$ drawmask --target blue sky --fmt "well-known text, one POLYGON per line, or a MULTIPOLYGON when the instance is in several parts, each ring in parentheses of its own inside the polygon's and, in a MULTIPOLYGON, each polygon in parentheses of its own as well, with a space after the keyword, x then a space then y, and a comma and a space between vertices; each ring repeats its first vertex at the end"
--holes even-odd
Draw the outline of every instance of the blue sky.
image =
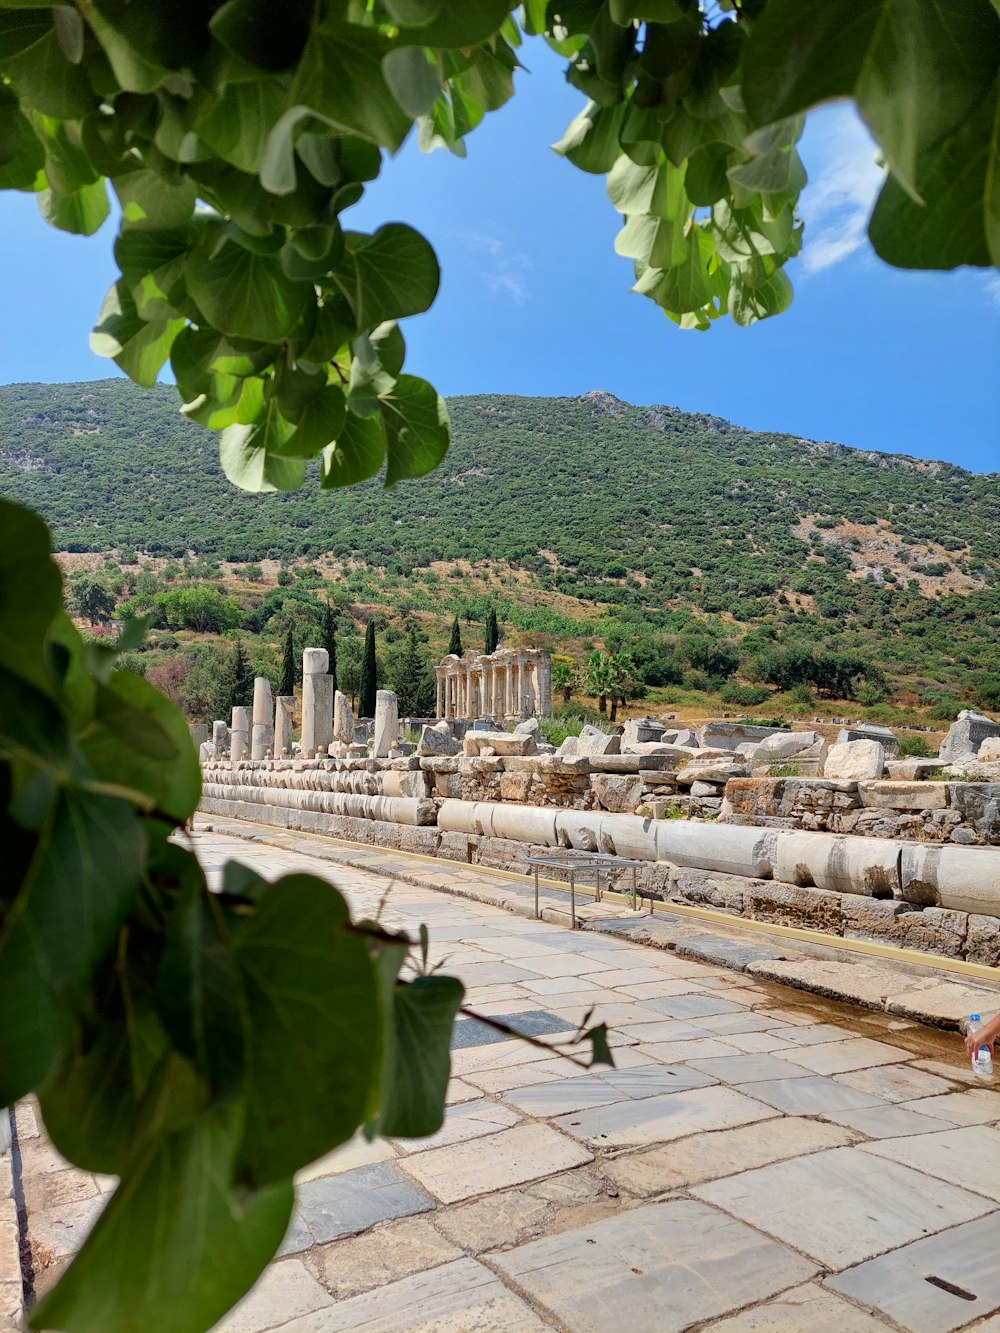
MULTIPOLYGON (((865 131, 845 108, 826 109, 812 118, 801 150, 812 179, 802 202, 807 224, 805 256, 789 268, 797 293, 789 313, 743 331, 721 320, 707 333, 681 332, 649 301, 630 292, 631 264, 612 250, 619 220, 606 197, 603 179, 581 173, 550 150, 583 101, 564 81, 559 60, 535 41, 521 52, 529 71, 518 74, 518 96, 470 136, 465 161, 439 150, 428 157, 408 143, 348 219, 368 230, 387 220, 406 220, 421 229, 436 247, 443 269, 442 291, 431 313, 406 322, 410 371, 427 376, 445 395, 491 392, 573 396, 599 387, 635 403, 662 403, 724 416, 742 425, 950 461, 978 471, 1000 471, 1000 275, 969 269, 950 274, 902 273, 881 264, 868 249, 863 225, 879 179, 865 131)), ((0 338, 0 381, 64 381, 106 377, 115 367, 88 351, 87 334, 114 271, 111 224, 89 240, 61 235, 40 221, 33 198, 0 194, 0 282, 8 300, 0 338)))

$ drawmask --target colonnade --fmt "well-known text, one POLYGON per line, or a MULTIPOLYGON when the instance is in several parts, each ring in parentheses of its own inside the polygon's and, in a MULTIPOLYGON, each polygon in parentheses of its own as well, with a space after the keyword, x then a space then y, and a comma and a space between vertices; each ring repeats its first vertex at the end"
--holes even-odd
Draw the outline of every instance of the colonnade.
POLYGON ((451 654, 435 669, 437 690, 436 713, 437 718, 472 720, 483 715, 498 719, 547 714, 551 709, 551 655, 547 650, 502 648, 491 654, 460 658, 451 654))

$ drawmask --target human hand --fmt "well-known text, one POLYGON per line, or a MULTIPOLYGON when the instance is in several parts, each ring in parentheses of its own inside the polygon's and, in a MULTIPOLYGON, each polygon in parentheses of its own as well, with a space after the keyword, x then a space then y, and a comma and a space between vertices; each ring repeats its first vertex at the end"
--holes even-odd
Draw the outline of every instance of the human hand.
POLYGON ((969 1059, 973 1058, 981 1046, 988 1046, 992 1055, 994 1044, 1000 1034, 1000 1014, 979 1026, 973 1031, 967 1032, 965 1036, 965 1046, 969 1059))

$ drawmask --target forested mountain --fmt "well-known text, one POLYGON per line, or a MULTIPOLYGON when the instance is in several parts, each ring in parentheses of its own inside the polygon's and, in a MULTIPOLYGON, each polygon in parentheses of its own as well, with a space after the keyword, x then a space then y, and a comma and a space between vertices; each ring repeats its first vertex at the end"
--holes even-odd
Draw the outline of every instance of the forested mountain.
MULTIPOLYGON (((216 437, 180 416, 173 387, 142 391, 123 380, 61 385, 13 385, 0 388, 0 492, 35 507, 51 522, 60 549, 179 558, 190 552, 204 562, 331 557, 393 589, 407 588, 410 607, 462 610, 462 596, 479 592, 466 565, 450 570, 446 598, 421 575, 436 561, 481 563, 505 574, 501 607, 561 594, 579 604, 576 628, 599 638, 681 631, 694 620, 715 632, 861 652, 918 693, 940 683, 967 694, 976 673, 997 671, 1000 612, 1000 477, 973 475, 956 467, 745 429, 720 419, 664 407, 633 407, 597 390, 575 400, 486 395, 451 400, 454 442, 444 466, 428 478, 385 491, 377 480, 350 491, 320 492, 315 483, 292 494, 253 496, 234 490, 219 470, 216 437)), ((543 625, 555 647, 569 644, 573 622, 554 612, 543 625)))

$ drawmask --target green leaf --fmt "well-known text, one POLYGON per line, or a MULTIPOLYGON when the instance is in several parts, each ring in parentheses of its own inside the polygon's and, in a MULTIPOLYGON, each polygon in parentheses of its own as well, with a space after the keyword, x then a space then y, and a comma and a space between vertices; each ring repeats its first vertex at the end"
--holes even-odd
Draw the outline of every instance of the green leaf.
POLYGON ((209 894, 193 853, 184 853, 195 862, 169 919, 160 966, 158 982, 161 1016, 177 1048, 188 1057, 212 1088, 224 1095, 236 1091, 243 1077, 245 1003, 227 920, 229 916, 216 896, 209 894))
POLYGON ((669 23, 684 16, 676 0, 609 0, 610 13, 614 22, 620 25, 627 25, 636 20, 660 23, 669 23))
POLYGON ((133 0, 87 0, 88 21, 95 11, 123 37, 142 59, 159 64, 170 70, 180 70, 202 56, 209 47, 210 37, 207 22, 212 7, 203 0, 173 0, 167 5, 136 5, 133 0))
POLYGON ((106 296, 95 328, 90 337, 90 347, 96 354, 110 357, 136 383, 148 388, 155 383, 159 371, 167 359, 174 340, 185 324, 184 318, 160 318, 147 322, 138 315, 131 293, 121 280, 111 288, 106 296))
POLYGON ((232 1160, 239 1133, 239 1105, 205 1116, 192 1127, 151 1142, 136 1159, 65 1275, 31 1312, 31 1328, 69 1330, 73 1333, 107 1333, 114 1329, 156 1329, 157 1333, 188 1333, 213 1326, 254 1281, 281 1243, 293 1207, 293 1187, 287 1179, 252 1194, 232 1187, 232 1160))
POLYGON ((427 381, 410 375, 400 375, 391 392, 380 398, 387 450, 386 485, 391 485, 403 478, 424 476, 438 466, 447 451, 450 437, 447 410, 444 401, 427 381))
POLYGON ((260 419, 265 407, 264 381, 258 377, 243 379, 223 374, 214 374, 211 388, 182 405, 181 411, 184 416, 212 430, 220 430, 235 425, 253 425, 260 419))
POLYGON ((0 83, 0 189, 34 189, 45 160, 44 150, 29 120, 21 111, 13 91, 6 85, 0 83))
POLYGON ((963 0, 957 4, 926 0, 827 0, 822 6, 805 6, 798 0, 771 0, 755 23, 745 53, 744 93, 748 110, 758 125, 770 124, 837 97, 853 97, 897 177, 912 194, 916 191, 918 157, 973 115, 995 78, 1000 50, 1000 16, 987 0, 963 0))
POLYGON ((410 46, 393 48, 382 59, 382 71, 388 86, 396 100, 407 114, 414 119, 425 114, 430 110, 440 93, 440 84, 436 70, 422 47, 410 46))
POLYGON ((247 997, 247 1086, 245 1130, 239 1152, 238 1177, 259 1184, 280 1180, 349 1139, 363 1118, 378 1067, 380 1040, 374 972, 363 937, 350 933, 348 906, 329 882, 295 874, 278 881, 265 892, 237 942, 237 957, 247 997))
POLYGON ((726 144, 708 143, 696 150, 688 160, 684 175, 684 189, 692 203, 698 206, 708 206, 723 198, 730 191, 727 170, 730 158, 730 150, 726 144))
POLYGON ((344 426, 346 417, 346 399, 342 389, 332 384, 305 404, 299 415, 296 429, 280 449, 283 457, 308 459, 316 456, 326 447, 337 440, 344 426))
POLYGON ((698 227, 688 237, 684 262, 661 273, 651 268, 636 282, 634 290, 649 296, 665 309, 675 313, 694 312, 707 304, 716 293, 709 269, 714 252, 710 238, 698 227))
POLYGON ((7 1106, 42 1083, 61 1057, 77 1022, 78 1008, 95 971, 110 948, 139 891, 146 844, 132 806, 123 800, 67 789, 59 794, 41 833, 33 861, 0 933, 0 1057, 0 1101, 7 1106))
POLYGON ((268 343, 279 342, 290 336, 303 321, 316 298, 310 285, 289 279, 276 259, 256 254, 228 240, 216 254, 207 237, 205 243, 192 253, 185 266, 187 288, 191 298, 215 328, 231 336, 268 343))
POLYGON ((728 305, 729 313, 737 324, 744 327, 784 311, 791 303, 793 292, 791 283, 783 271, 779 269, 764 282, 751 284, 740 281, 737 273, 731 277, 728 305))
POLYGON ((294 424, 298 423, 309 404, 321 395, 327 384, 326 369, 313 370, 297 366, 289 366, 286 362, 279 364, 274 377, 274 388, 278 407, 284 419, 294 424))
POLYGON ((410 128, 411 120, 394 98, 382 72, 382 60, 389 50, 389 42, 377 32, 347 23, 327 22, 312 29, 295 75, 289 95, 289 106, 310 108, 337 127, 395 151, 410 128))
POLYGON ((70 120, 84 116, 96 108, 99 103, 82 67, 68 60, 61 46, 50 9, 14 10, 0 10, 0 67, 26 105, 45 115, 70 120))
POLYGON ((256 174, 260 171, 266 145, 273 126, 286 111, 287 89, 278 78, 259 77, 255 79, 228 83, 218 95, 206 100, 194 120, 192 128, 218 155, 241 171, 256 174))
MULTIPOLYGON (((168 1038, 154 1008, 154 974, 147 955, 141 952, 107 960, 98 978, 93 997, 96 1011, 87 1013, 67 1055, 38 1092, 46 1131, 60 1153, 83 1170, 120 1175, 125 1168, 128 1146, 136 1131, 141 1103, 151 1080, 169 1049, 168 1038)), ((178 855, 192 857, 179 848, 173 849, 178 855)))
POLYGON ((373 417, 363 418, 349 412, 335 443, 328 446, 323 455, 322 488, 329 489, 353 485, 376 475, 380 470, 386 457, 386 440, 381 421, 373 417))
POLYGON ((553 146, 554 151, 566 157, 580 169, 593 174, 605 174, 611 171, 621 154, 619 135, 627 104, 620 102, 611 107, 603 107, 592 101, 571 122, 561 140, 553 146))
POLYGON ((239 377, 256 375, 272 362, 278 351, 277 346, 229 339, 212 328, 195 328, 189 325, 178 334, 171 351, 171 366, 182 396, 189 400, 212 388, 216 373, 239 377))
POLYGON ((179 315, 179 311, 171 302, 171 292, 182 281, 184 268, 183 260, 199 235, 197 228, 189 225, 168 229, 137 228, 122 230, 115 244, 115 256, 123 277, 128 284, 139 317, 145 320, 179 315))
POLYGON ((391 223, 381 227, 371 236, 355 232, 345 232, 345 253, 330 274, 330 279, 349 304, 354 314, 357 329, 365 330, 383 322, 419 313, 429 308, 438 292, 440 272, 435 253, 427 241, 414 229, 403 224, 391 223))
POLYGON ((227 0, 213 16, 209 24, 214 37, 233 54, 263 69, 276 72, 291 68, 297 62, 307 39, 314 11, 314 0, 284 0, 278 9, 271 0, 227 0))
POLYGON ((282 418, 273 399, 266 402, 261 420, 254 424, 232 425, 223 430, 220 441, 220 460, 228 479, 243 489, 256 492, 296 489, 304 480, 306 468, 305 462, 295 458, 282 458, 281 450, 293 433, 294 427, 282 418))
POLYGON ((98 690, 96 716, 100 725, 84 738, 81 745, 95 774, 105 781, 117 783, 143 793, 160 813, 181 824, 194 813, 201 795, 200 765, 185 717, 175 703, 139 675, 128 671, 113 671, 108 686, 98 690))
POLYGON ((169 182, 156 173, 146 168, 115 177, 112 183, 121 205, 123 228, 142 228, 169 229, 181 226, 191 218, 197 197, 196 187, 189 177, 178 175, 176 182, 169 182))
POLYGON ((450 1043, 455 1017, 464 997, 464 988, 457 978, 432 974, 394 987, 390 1046, 384 1057, 377 1130, 381 1135, 396 1137, 419 1137, 435 1133, 443 1124, 445 1099, 450 1072, 450 1043))
POLYGON ((51 543, 48 529, 40 517, 27 508, 0 497, 0 664, 44 690, 51 690, 52 684, 42 651, 45 634, 62 604, 62 581, 58 566, 51 557, 51 543))
POLYGON ((465 0, 440 0, 436 7, 438 13, 431 21, 408 29, 403 24, 398 41, 403 42, 415 42, 429 47, 456 48, 471 47, 487 39, 500 29, 512 7, 511 0, 478 0, 474 5, 465 0))
POLYGON ((869 222, 869 236, 877 253, 888 263, 905 268, 951 269, 964 264, 1000 267, 1000 80, 992 92, 956 132, 923 153, 917 161, 916 182, 924 204, 916 203, 893 177, 887 179, 869 222))

